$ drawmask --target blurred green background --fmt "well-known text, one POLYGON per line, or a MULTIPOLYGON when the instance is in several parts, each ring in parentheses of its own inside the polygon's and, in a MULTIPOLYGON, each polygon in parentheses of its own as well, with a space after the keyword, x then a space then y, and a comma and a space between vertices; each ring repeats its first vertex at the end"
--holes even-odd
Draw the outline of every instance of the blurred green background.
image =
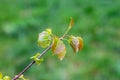
POLYGON ((24 75, 31 80, 120 80, 120 0, 0 0, 0 71, 4 73, 2 74, 9 75, 12 77, 17 74, 30 62, 31 62, 30 57, 34 55, 37 52, 41 52, 44 50, 37 46, 37 40, 39 32, 43 31, 47 28, 50 28, 54 31, 52 32, 58 36, 61 36, 65 31, 69 23, 70 19, 70 17, 74 17, 75 23, 72 29, 68 34, 72 34, 76 36, 80 36, 83 38, 84 42, 84 46, 83 50, 75 54, 69 45, 65 42, 65 44, 67 44, 67 54, 63 61, 59 61, 56 56, 52 56, 52 54, 50 50, 45 56, 44 54, 44 62, 39 66, 35 65, 30 68, 24 75))

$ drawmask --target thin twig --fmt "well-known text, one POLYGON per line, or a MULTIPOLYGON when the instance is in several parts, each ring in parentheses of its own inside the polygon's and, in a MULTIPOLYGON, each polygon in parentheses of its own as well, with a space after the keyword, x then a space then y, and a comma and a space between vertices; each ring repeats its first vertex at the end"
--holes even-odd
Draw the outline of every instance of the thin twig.
MULTIPOLYGON (((36 62, 34 61, 33 61, 27 65, 19 74, 15 76, 12 80, 16 80, 25 72, 36 62)), ((38 55, 39 60, 52 46, 52 44, 44 50, 39 57, 38 55)))
MULTIPOLYGON (((16 80, 25 72, 35 63, 37 62, 33 61, 27 65, 19 74, 15 76, 12 80, 16 80)), ((41 54, 42 55, 38 56, 39 59, 51 48, 53 44, 52 44, 44 50, 41 54)), ((59 38, 61 40, 65 37, 70 29, 69 26, 68 28, 63 36, 59 38)), ((71 26, 71 25, 70 24, 70 26, 71 26)))

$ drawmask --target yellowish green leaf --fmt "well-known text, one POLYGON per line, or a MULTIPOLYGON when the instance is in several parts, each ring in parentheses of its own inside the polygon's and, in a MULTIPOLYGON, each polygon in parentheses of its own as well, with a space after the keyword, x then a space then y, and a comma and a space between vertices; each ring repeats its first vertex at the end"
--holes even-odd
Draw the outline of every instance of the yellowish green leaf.
POLYGON ((55 37, 53 41, 53 43, 52 50, 53 54, 58 55, 58 57, 61 61, 63 59, 66 53, 66 48, 63 42, 63 41, 56 37, 55 37))
POLYGON ((51 36, 51 32, 52 34, 51 29, 46 29, 48 30, 41 32, 43 33, 39 33, 38 41, 38 45, 42 47, 43 48, 45 48, 49 46, 51 42, 52 37, 51 36))
POLYGON ((54 54, 58 54, 64 51, 65 50, 65 46, 63 42, 63 41, 56 37, 55 36, 53 43, 52 50, 54 54))
POLYGON ((33 59, 38 65, 42 63, 41 62, 45 61, 42 59, 44 58, 40 59, 38 58, 40 55, 40 53, 35 54, 37 55, 31 57, 31 59, 33 59))
POLYGON ((31 59, 38 58, 40 55, 40 53, 36 53, 34 56, 30 57, 31 59))
POLYGON ((8 76, 6 76, 2 79, 5 80, 10 80, 12 79, 8 76))
POLYGON ((21 75, 19 78, 23 80, 29 80, 25 78, 24 79, 24 75, 21 75))
POLYGON ((1 80, 3 76, 1 72, 0 73, 0 78, 1 80))

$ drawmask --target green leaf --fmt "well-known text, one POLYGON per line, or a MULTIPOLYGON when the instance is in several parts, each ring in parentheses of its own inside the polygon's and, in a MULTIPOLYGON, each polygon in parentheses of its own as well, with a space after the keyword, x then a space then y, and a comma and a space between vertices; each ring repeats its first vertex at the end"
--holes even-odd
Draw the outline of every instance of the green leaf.
POLYGON ((40 53, 35 54, 37 55, 31 57, 31 59, 33 59, 38 65, 42 64, 40 63, 44 61, 43 58, 39 59, 38 57, 40 56, 40 53))
POLYGON ((0 73, 0 78, 1 80, 3 76, 1 72, 0 73))
POLYGON ((66 53, 66 48, 63 42, 63 41, 56 37, 53 39, 53 42, 52 51, 54 55, 58 55, 58 57, 61 61, 63 59, 66 53))
POLYGON ((0 80, 11 80, 9 76, 4 76, 4 78, 1 72, 0 73, 0 80))
POLYGON ((46 29, 46 31, 44 31, 41 33, 39 33, 38 41, 38 45, 42 47, 43 48, 45 48, 49 46, 51 42, 52 39, 51 34, 52 34, 51 29, 46 29))
POLYGON ((2 79, 5 80, 11 80, 9 76, 6 76, 2 79))

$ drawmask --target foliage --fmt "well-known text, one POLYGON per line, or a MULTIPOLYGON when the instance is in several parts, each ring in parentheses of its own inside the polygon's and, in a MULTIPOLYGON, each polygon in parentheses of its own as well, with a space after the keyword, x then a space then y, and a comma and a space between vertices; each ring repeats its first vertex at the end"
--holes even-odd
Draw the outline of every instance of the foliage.
POLYGON ((43 58, 41 59, 37 58, 42 54, 38 53, 37 54, 31 57, 31 59, 33 59, 38 65, 41 64, 42 60, 43 62, 43 58))
POLYGON ((3 75, 0 71, 0 80, 11 80, 9 76, 4 76, 3 78, 3 75))
MULTIPOLYGON (((41 47, 46 49, 45 52, 43 50, 42 54, 38 53, 31 57, 32 60, 33 58, 33 63, 32 61, 29 65, 28 63, 28 66, 23 69, 19 74, 15 76, 12 80, 22 79, 24 80, 28 80, 23 77, 23 73, 29 69, 34 63, 41 64, 41 61, 42 63, 43 59, 41 59, 41 56, 46 53, 46 51, 48 51, 50 46, 51 49, 52 47, 53 54, 57 55, 60 60, 64 60, 62 59, 64 58, 66 53, 66 49, 65 45, 62 40, 65 39, 66 35, 69 37, 67 34, 68 32, 71 28, 74 22, 72 18, 71 19, 70 24, 68 28, 62 37, 59 38, 52 34, 52 30, 50 29, 45 29, 47 30, 40 33, 39 34, 38 41, 38 45, 41 47), (51 46, 50 43, 52 42, 53 42, 51 46), (48 47, 47 49, 46 47, 48 47)), ((74 52, 78 52, 78 50, 80 50, 83 46, 83 41, 81 37, 78 37, 70 36, 70 39, 66 41, 68 41, 71 45, 72 43, 72 48, 76 51, 74 52)), ((10 80, 10 77, 9 76, 5 76, 3 79, 4 80, 10 80)), ((0 72, 0 79, 2 79, 2 72, 1 74, 0 72)))
MULTIPOLYGON (((4 76, 3 78, 3 75, 0 71, 0 80, 10 80, 12 79, 8 76, 4 76)), ((19 78, 19 80, 21 79, 24 80, 29 80, 25 78, 24 77, 22 74, 19 78)))
POLYGON ((75 22, 74 26, 70 32, 72 34, 76 36, 77 35, 81 35, 84 41, 84 46, 83 50, 76 55, 72 54, 73 50, 67 45, 66 46, 67 54, 65 60, 64 58, 62 62, 60 62, 56 58, 56 60, 52 57, 50 57, 51 51, 43 58, 47 59, 40 65, 40 67, 33 66, 30 70, 25 73, 26 77, 32 80, 88 80, 119 80, 120 76, 120 40, 120 17, 119 13, 120 7, 120 0, 64 0, 31 0, 27 1, 23 0, 0 0, 0 71, 7 75, 12 76, 20 72, 30 61, 27 59, 31 56, 35 54, 34 53, 40 52, 44 49, 39 48, 36 44, 37 44, 37 41, 38 33, 43 31, 46 27, 51 28, 56 35, 57 36, 61 36, 61 32, 62 34, 66 28, 67 27, 65 27, 68 22, 70 17, 72 16, 74 18, 75 22), (20 65, 23 64, 25 65, 20 65))

